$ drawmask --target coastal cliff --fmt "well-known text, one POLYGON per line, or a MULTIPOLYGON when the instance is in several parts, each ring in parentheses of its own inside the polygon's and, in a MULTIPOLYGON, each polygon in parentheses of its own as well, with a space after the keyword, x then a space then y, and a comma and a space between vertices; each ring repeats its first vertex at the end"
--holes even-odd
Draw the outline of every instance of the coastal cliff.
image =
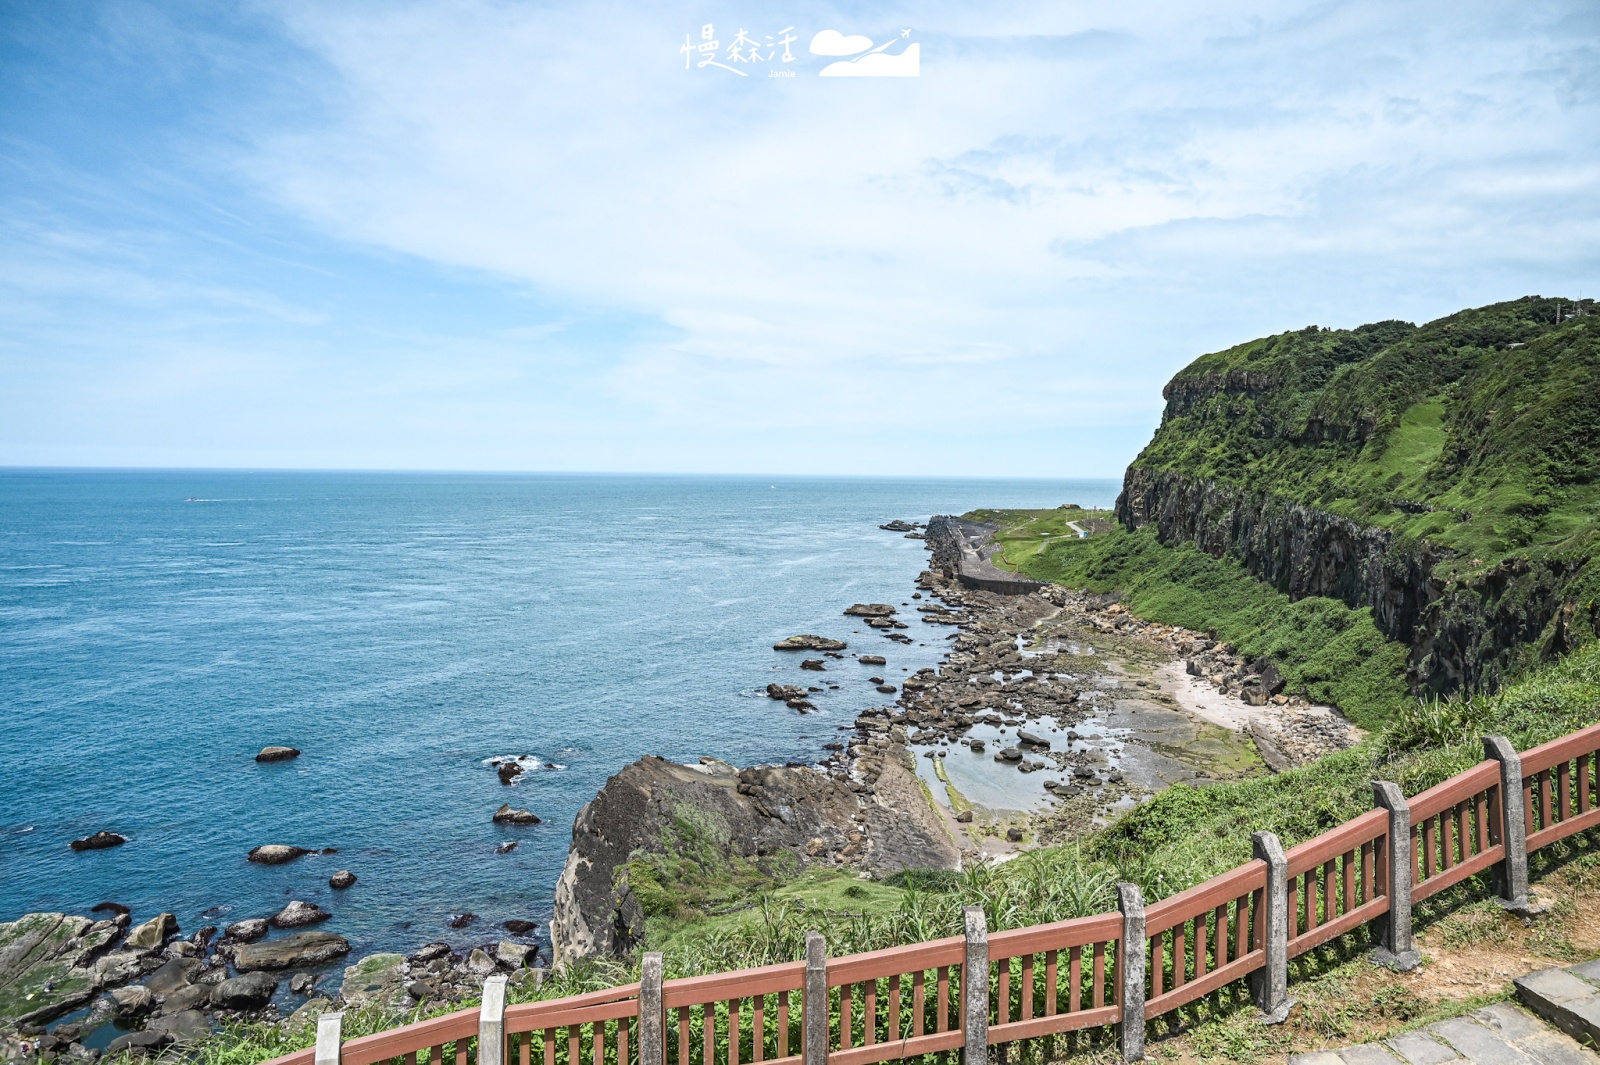
POLYGON ((1566 652, 1600 632, 1595 555, 1600 494, 1600 322, 1565 301, 1530 298, 1459 313, 1421 327, 1390 321, 1346 331, 1313 328, 1259 340, 1198 359, 1166 385, 1163 421, 1151 442, 1127 470, 1115 514, 1129 530, 1153 525, 1163 544, 1189 542, 1214 557, 1230 556, 1261 580, 1296 599, 1321 595, 1370 612, 1381 633, 1409 647, 1408 681, 1415 692, 1492 688, 1517 664, 1566 652))

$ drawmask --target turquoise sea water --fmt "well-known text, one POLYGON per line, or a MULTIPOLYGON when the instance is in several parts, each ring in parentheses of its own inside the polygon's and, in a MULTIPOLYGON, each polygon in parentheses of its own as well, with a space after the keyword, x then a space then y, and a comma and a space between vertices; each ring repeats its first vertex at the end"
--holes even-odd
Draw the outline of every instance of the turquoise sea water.
POLYGON ((507 917, 545 921, 576 813, 614 771, 647 752, 687 761, 704 753, 740 764, 814 760, 862 708, 882 702, 853 661, 810 675, 770 644, 796 632, 821 632, 888 656, 890 677, 937 662, 949 630, 912 623, 917 645, 902 648, 840 614, 853 601, 907 602, 926 555, 921 542, 877 529, 878 523, 987 506, 1110 505, 1116 482, 787 479, 593 476, 0 470, 0 921, 37 909, 83 913, 105 899, 133 906, 136 919, 171 909, 185 930, 275 912, 290 897, 322 903, 358 949, 409 949, 428 941, 484 942, 507 917), (763 696, 768 682, 813 683, 820 676, 842 688, 816 697, 820 713, 802 716, 763 696), (278 867, 250 865, 245 852, 263 842, 340 850, 278 867), (544 765, 505 788, 486 759, 526 754, 544 765), (73 853, 67 843, 104 827, 131 838, 115 850, 73 853), (504 800, 538 813, 543 825, 500 829, 489 815, 504 800), (301 747, 298 761, 258 766, 252 756, 267 743, 301 747), (340 867, 358 873, 355 888, 334 893, 325 880, 340 867), (473 926, 450 930, 451 914, 477 913, 473 926))

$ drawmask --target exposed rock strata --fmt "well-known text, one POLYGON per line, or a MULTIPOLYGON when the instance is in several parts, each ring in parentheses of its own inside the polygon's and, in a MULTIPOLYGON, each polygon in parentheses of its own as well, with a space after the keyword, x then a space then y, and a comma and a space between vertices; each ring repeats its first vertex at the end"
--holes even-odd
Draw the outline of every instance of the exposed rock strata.
POLYGON ((1520 648, 1543 642, 1548 653, 1561 653, 1575 645, 1574 615, 1562 593, 1577 567, 1573 562, 1510 560, 1463 583, 1448 583, 1434 572, 1448 554, 1425 544, 1400 546, 1391 533, 1322 511, 1228 484, 1130 466, 1116 505, 1117 518, 1130 529, 1154 524, 1163 543, 1190 542, 1215 557, 1231 556, 1258 578, 1296 599, 1314 595, 1336 598, 1353 607, 1371 607, 1376 625, 1385 635, 1410 646, 1410 680, 1414 688, 1439 691, 1495 685, 1520 648))

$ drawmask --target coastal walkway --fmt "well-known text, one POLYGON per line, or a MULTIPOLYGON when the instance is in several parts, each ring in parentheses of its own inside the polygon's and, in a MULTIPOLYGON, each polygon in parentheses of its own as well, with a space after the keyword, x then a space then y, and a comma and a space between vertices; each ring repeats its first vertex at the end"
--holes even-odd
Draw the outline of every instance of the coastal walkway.
POLYGON ((1288 1065, 1445 1065, 1454 1061, 1488 1065, 1600 1065, 1600 1054, 1589 1048, 1600 1044, 1600 963, 1599 958, 1573 967, 1546 969, 1513 981, 1519 1003, 1501 1002, 1384 1040, 1341 1049, 1290 1055, 1288 1065))

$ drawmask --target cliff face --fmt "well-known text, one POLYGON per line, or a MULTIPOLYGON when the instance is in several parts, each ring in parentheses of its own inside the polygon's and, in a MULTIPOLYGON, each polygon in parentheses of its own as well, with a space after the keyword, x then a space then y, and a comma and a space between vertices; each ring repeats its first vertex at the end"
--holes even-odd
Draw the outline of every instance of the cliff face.
POLYGON ((1372 610, 1376 625, 1387 636, 1410 646, 1412 688, 1446 692, 1462 687, 1496 686, 1506 668, 1526 646, 1548 654, 1567 652, 1600 627, 1593 602, 1587 608, 1566 593, 1583 564, 1572 559, 1507 559, 1463 581, 1441 577, 1437 564, 1454 556, 1424 543, 1400 547, 1393 533, 1264 493, 1172 472, 1132 467, 1127 470, 1117 504, 1117 518, 1130 529, 1154 524, 1163 542, 1189 541, 1215 557, 1232 556, 1258 578, 1296 599, 1318 595, 1372 610))
POLYGON ((1420 328, 1389 321, 1347 332, 1311 329, 1261 340, 1201 358, 1168 383, 1162 427, 1125 475, 1116 515, 1130 529, 1153 524, 1164 543, 1188 541, 1215 557, 1231 556, 1262 580, 1294 598, 1321 595, 1371 610, 1380 632, 1409 646, 1413 688, 1438 692, 1497 685, 1507 668, 1525 657, 1564 652, 1600 632, 1599 576, 1590 565, 1600 534, 1600 317, 1568 317, 1556 301, 1531 298, 1458 314, 1420 328))

